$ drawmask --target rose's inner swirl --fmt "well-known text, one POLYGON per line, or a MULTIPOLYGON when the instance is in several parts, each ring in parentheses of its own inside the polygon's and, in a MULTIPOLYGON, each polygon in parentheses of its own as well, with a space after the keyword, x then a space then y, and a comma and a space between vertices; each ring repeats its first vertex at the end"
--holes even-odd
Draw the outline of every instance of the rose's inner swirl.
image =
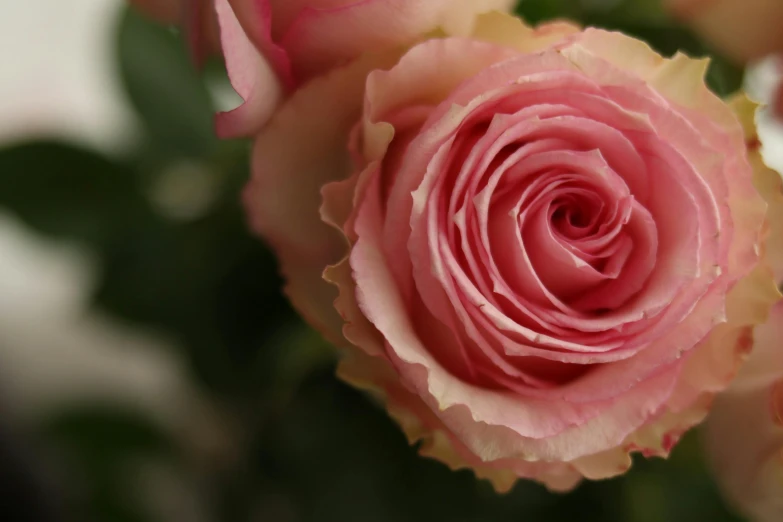
POLYGON ((455 342, 433 348, 433 353, 456 374, 483 385, 507 387, 528 394, 573 381, 595 365, 631 357, 662 333, 666 320, 686 313, 715 274, 705 274, 700 252, 716 246, 717 218, 700 210, 711 206, 712 197, 690 164, 657 133, 644 118, 601 95, 593 85, 581 85, 571 91, 550 88, 545 80, 508 87, 506 91, 467 109, 461 123, 441 141, 427 167, 426 201, 418 220, 414 216, 409 244, 413 259, 423 261, 411 271, 420 302, 417 329, 424 338, 431 336, 435 320, 451 332, 455 342), (458 346, 459 358, 449 351, 458 346))
MULTIPOLYGON (((640 243, 655 241, 654 229, 637 234, 628 223, 645 210, 634 202, 622 180, 608 167, 598 152, 553 151, 529 156, 519 161, 507 174, 514 179, 512 185, 525 190, 502 189, 491 198, 487 223, 488 231, 488 251, 498 268, 498 278, 508 282, 510 292, 526 296, 544 307, 553 307, 566 313, 593 312, 607 306, 602 300, 591 301, 591 292, 605 287, 620 278, 634 248, 641 248, 640 243), (586 214, 588 226, 575 234, 573 222, 553 219, 558 211, 564 216, 570 213, 586 214)), ((616 296, 617 299, 627 299, 631 296, 616 296)))

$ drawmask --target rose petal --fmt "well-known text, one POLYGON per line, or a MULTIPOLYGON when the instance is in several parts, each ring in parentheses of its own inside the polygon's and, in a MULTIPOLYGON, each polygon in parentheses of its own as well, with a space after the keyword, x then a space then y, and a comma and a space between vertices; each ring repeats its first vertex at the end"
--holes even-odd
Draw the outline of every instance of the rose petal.
POLYGON ((215 122, 216 132, 220 137, 228 138, 251 135, 261 129, 281 100, 283 91, 276 72, 248 38, 227 0, 215 0, 215 6, 220 26, 221 40, 228 73, 233 87, 244 100, 242 105, 231 111, 217 114, 215 122))
POLYGON ((383 66, 394 58, 369 57, 315 80, 295 93, 281 108, 256 140, 253 153, 253 177, 245 190, 244 201, 253 230, 264 237, 278 252, 282 271, 288 278, 287 292, 302 313, 330 332, 332 338, 339 337, 340 321, 331 304, 336 295, 333 287, 319 278, 325 267, 336 262, 345 254, 346 244, 340 233, 322 221, 319 212, 321 204, 321 188, 326 182, 347 178, 351 169, 346 145, 350 129, 360 113, 364 81, 368 71, 383 66), (305 143, 306 154, 299 149, 305 143), (331 103, 322 103, 325 96, 331 103))
POLYGON ((452 35, 467 35, 472 28, 474 16, 478 13, 498 9, 509 9, 514 0, 429 0, 425 3, 415 0, 361 0, 337 7, 320 9, 307 8, 302 11, 283 37, 282 44, 291 57, 298 78, 308 78, 322 72, 335 64, 340 64, 365 52, 397 46, 415 41, 427 32, 442 26, 452 35))

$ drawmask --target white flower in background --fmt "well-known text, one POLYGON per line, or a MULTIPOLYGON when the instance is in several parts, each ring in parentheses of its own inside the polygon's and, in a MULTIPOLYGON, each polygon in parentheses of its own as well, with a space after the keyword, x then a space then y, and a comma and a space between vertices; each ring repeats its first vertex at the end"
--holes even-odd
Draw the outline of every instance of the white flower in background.
MULTIPOLYGON (((749 69, 745 89, 757 99, 770 103, 776 89, 781 82, 781 74, 783 70, 783 58, 771 58, 761 61, 749 69)), ((767 163, 770 167, 778 172, 783 172, 783 123, 772 117, 768 108, 760 112, 758 119, 758 130, 763 146, 762 152, 767 163)))

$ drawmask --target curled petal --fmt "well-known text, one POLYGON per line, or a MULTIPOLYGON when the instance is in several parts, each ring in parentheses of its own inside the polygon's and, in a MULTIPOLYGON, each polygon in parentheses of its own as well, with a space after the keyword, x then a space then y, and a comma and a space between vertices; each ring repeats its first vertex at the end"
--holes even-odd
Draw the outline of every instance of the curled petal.
POLYGON ((228 0, 214 0, 220 25, 222 46, 226 61, 227 70, 233 87, 243 99, 243 104, 231 111, 217 114, 215 122, 216 132, 220 137, 227 138, 251 135, 260 130, 282 99, 283 89, 277 75, 266 58, 259 53, 242 28, 228 0))

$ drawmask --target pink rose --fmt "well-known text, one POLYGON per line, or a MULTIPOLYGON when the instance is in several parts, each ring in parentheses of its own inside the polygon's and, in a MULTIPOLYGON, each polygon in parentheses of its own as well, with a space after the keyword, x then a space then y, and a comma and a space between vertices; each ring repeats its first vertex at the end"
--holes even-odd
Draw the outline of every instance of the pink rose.
MULTIPOLYGON (((615 33, 558 23, 531 29, 515 18, 497 13, 480 16, 470 37, 431 39, 404 51, 367 55, 310 81, 285 102, 255 142, 253 176, 244 198, 253 227, 276 249, 291 301, 307 319, 344 348, 341 377, 382 397, 411 440, 423 440, 422 452, 456 467, 468 466, 504 490, 518 477, 534 478, 555 489, 569 489, 582 477, 598 479, 623 473, 631 464, 630 452, 666 456, 681 434, 704 418, 714 395, 728 385, 748 349, 753 326, 761 323, 779 295, 767 265, 765 231, 766 204, 753 184, 754 170, 747 159, 757 156, 751 103, 740 97, 732 104, 742 118, 707 90, 702 79, 708 62, 679 55, 666 60, 637 40, 615 33)), ((766 187, 772 174, 759 166, 755 174, 760 189, 766 187)))
POLYGON ((218 134, 224 137, 251 135, 260 129, 283 95, 309 79, 353 59, 366 52, 407 45, 440 28, 451 34, 466 34, 470 32, 475 14, 496 9, 510 10, 517 0, 362 0, 214 0, 221 28, 221 37, 231 82, 246 103, 234 111, 218 115, 216 126, 218 134))
POLYGON ((707 422, 707 441, 712 463, 720 483, 729 498, 756 522, 778 522, 783 519, 783 303, 775 307, 769 322, 757 328, 753 354, 730 390, 718 398, 707 422))

